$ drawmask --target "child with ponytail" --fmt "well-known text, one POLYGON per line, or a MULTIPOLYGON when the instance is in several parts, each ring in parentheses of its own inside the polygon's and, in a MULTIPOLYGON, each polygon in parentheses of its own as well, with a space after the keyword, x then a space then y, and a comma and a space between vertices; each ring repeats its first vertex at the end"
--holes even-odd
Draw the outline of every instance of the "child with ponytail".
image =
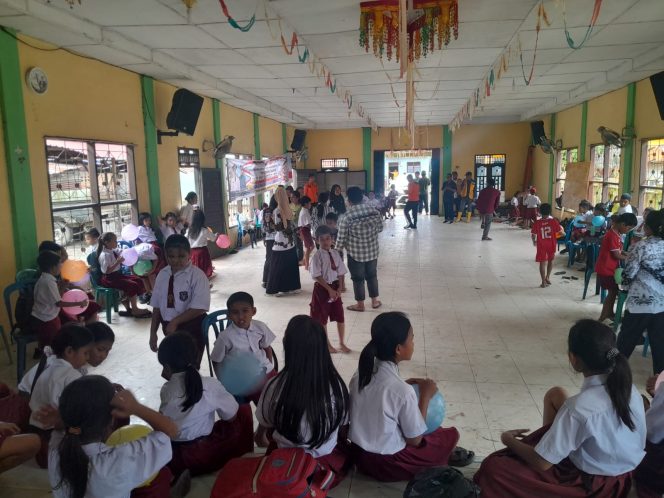
POLYGON ((429 403, 437 390, 435 382, 429 379, 402 379, 399 374, 399 362, 411 360, 414 350, 414 333, 410 322, 405 314, 398 312, 387 312, 379 315, 373 322, 371 328, 371 340, 361 353, 358 371, 350 382, 351 413, 350 424, 350 438, 353 444, 357 466, 360 471, 380 481, 400 481, 409 480, 420 471, 432 467, 448 465, 461 466, 471 464, 475 453, 454 446, 460 437, 456 428, 438 428, 430 434, 425 434, 427 427, 425 420, 429 403), (419 400, 411 384, 417 384, 420 392, 419 400))
POLYGON ((55 498, 118 497, 146 497, 185 496, 180 488, 187 488, 190 483, 179 481, 173 489, 170 485, 172 475, 165 465, 171 458, 171 440, 177 433, 177 427, 172 420, 139 403, 129 391, 116 389, 110 381, 102 376, 90 375, 71 382, 63 391, 59 401, 59 412, 64 431, 54 434, 49 451, 49 479, 55 498), (139 439, 113 447, 104 444, 112 430, 114 417, 128 418, 132 415, 139 417, 149 424, 155 431, 139 439), (141 487, 142 483, 151 478, 150 485, 141 487))
POLYGON ((167 380, 161 390, 161 401, 160 412, 172 419, 177 424, 177 435, 173 438, 172 449, 173 456, 169 466, 173 474, 178 477, 188 470, 193 476, 217 471, 228 461, 253 450, 253 420, 249 403, 239 407, 234 397, 228 393, 220 382, 215 377, 201 377, 196 367, 198 350, 191 336, 185 332, 176 332, 167 336, 161 343, 158 350, 158 359, 163 368, 161 376, 167 380), (219 414, 220 420, 215 423, 215 413, 219 414))
POLYGON ((497 498, 501 497, 526 498, 550 496, 563 497, 626 497, 630 489, 632 472, 645 456, 646 428, 643 399, 632 383, 632 377, 628 361, 616 348, 615 336, 611 328, 597 321, 586 319, 577 322, 570 330, 568 338, 568 356, 574 370, 583 373, 584 379, 580 393, 571 397, 560 387, 551 388, 544 396, 543 427, 527 436, 528 428, 503 432, 501 439, 506 448, 494 453, 484 460, 473 480, 482 488, 482 498, 497 498))

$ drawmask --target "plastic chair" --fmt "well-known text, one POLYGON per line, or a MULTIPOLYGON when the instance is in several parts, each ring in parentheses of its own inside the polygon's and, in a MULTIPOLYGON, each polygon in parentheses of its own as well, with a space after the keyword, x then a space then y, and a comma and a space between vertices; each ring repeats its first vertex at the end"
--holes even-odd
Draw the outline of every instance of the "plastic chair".
POLYGON ((40 272, 37 269, 30 268, 24 269, 19 271, 16 275, 15 282, 31 281, 36 281, 39 277, 40 272))
POLYGON ((642 355, 644 358, 647 357, 649 346, 649 337, 647 334, 644 338, 644 343, 643 348, 642 355))
MULTIPOLYGON (((17 382, 19 382, 25 372, 27 345, 37 341, 37 335, 27 330, 22 330, 16 323, 12 307, 12 298, 16 295, 25 290, 34 286, 35 280, 16 282, 6 287, 3 292, 3 299, 10 326, 10 335, 16 343, 17 347, 17 382)), ((3 339, 5 338, 3 331, 3 339)), ((9 348, 7 350, 9 354, 9 348)), ((7 347, 6 341, 5 346, 7 347)))
POLYGON ((620 290, 618 294, 615 316, 614 321, 614 331, 618 332, 617 331, 622 319, 624 305, 628 295, 628 291, 624 290, 620 290))
POLYGON ((9 341, 3 327, 0 324, 0 335, 2 335, 2 339, 6 350, 9 362, 10 366, 11 365, 13 361, 12 357, 11 352, 9 341))
MULTIPOLYGON (((586 299, 587 292, 591 277, 594 272, 594 268, 599 252, 600 248, 598 244, 593 243, 587 245, 586 252, 587 255, 586 260, 586 268, 584 276, 584 287, 582 299, 586 299)), ((596 294, 599 294, 600 290, 599 280, 596 280, 596 294)))
POLYGON ((103 287, 99 280, 99 274, 98 265, 96 257, 96 253, 92 253, 87 256, 87 262, 90 267, 90 279, 95 295, 95 301, 99 302, 103 301, 106 313, 106 319, 108 324, 110 324, 112 320, 112 310, 119 311, 120 293, 117 289, 103 287))

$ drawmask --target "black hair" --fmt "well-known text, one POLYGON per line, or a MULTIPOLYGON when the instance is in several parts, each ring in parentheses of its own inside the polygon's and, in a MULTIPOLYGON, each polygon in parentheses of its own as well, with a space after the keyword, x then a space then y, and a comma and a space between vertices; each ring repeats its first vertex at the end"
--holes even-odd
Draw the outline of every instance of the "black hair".
POLYGON ((445 176, 447 177, 451 177, 452 175, 453 174, 449 173, 445 176))
POLYGON ((114 343, 115 339, 115 335, 113 331, 109 325, 103 322, 98 321, 86 325, 86 328, 92 333, 93 337, 95 343, 100 342, 106 341, 114 343))
POLYGON ((326 225, 322 225, 318 226, 315 232, 315 238, 317 239, 322 236, 327 235, 332 235, 332 230, 326 225))
POLYGON ((68 384, 64 389, 59 399, 59 411, 60 417, 65 427, 64 435, 57 449, 59 458, 58 468, 61 478, 55 489, 67 488, 70 498, 83 498, 86 494, 89 476, 90 459, 83 449, 84 444, 102 442, 107 438, 113 420, 111 402, 115 394, 115 389, 109 380, 104 377, 96 375, 86 375, 68 384))
POLYGON ((70 323, 63 326, 54 337, 51 344, 51 348, 56 356, 61 357, 69 346, 74 350, 76 350, 94 343, 94 338, 93 334, 87 327, 74 323, 70 323))
POLYGON ((290 193, 291 193, 295 190, 294 189, 292 185, 289 185, 285 187, 285 190, 290 193))
POLYGON ((472 172, 471 171, 467 171, 465 174, 465 176, 469 176, 468 175, 472 176, 472 172))
POLYGON ((232 294, 227 298, 226 307, 229 311, 234 304, 239 303, 244 303, 248 304, 252 307, 254 307, 254 299, 249 293, 245 292, 236 292, 232 294))
POLYGON ((177 220, 178 217, 177 216, 174 212, 168 212, 163 216, 163 220, 165 221, 170 218, 174 218, 177 220))
POLYGON ((405 343, 407 339, 411 324, 405 313, 393 311, 382 313, 375 318, 371 326, 371 340, 362 351, 360 356, 358 369, 359 377, 359 390, 361 390, 370 383, 374 372, 374 361, 376 358, 382 361, 394 361, 397 346, 405 343))
POLYGON ((185 393, 185 398, 181 405, 183 413, 192 407, 202 399, 203 389, 202 379, 196 367, 198 354, 198 349, 191 335, 185 332, 177 332, 168 335, 160 344, 158 350, 158 360, 161 365, 169 367, 171 373, 185 373, 184 383, 185 393))
POLYGON ((104 232, 99 239, 98 242, 97 251, 96 249, 97 258, 100 258, 99 257, 103 251, 104 247, 104 244, 109 242, 114 239, 118 239, 115 233, 111 232, 104 232))
POLYGON ((39 252, 37 259, 37 265, 39 270, 44 273, 49 272, 60 263, 61 257, 58 253, 48 250, 44 250, 39 252))
POLYGON ((540 212, 542 216, 547 216, 551 215, 552 209, 552 208, 551 204, 547 203, 543 203, 540 207, 540 212))
POLYGON ((318 219, 322 219, 325 213, 326 204, 329 199, 329 192, 321 192, 318 196, 318 203, 316 207, 316 216, 318 219))
POLYGON ((197 196, 196 192, 191 191, 186 195, 185 200, 185 201, 189 202, 193 200, 197 196))
POLYGON ((632 213, 622 213, 622 214, 612 217, 612 223, 620 223, 624 225, 629 226, 635 227, 638 223, 636 215, 632 213))
POLYGON ((165 251, 176 248, 179 249, 183 249, 190 253, 191 249, 190 244, 187 238, 183 235, 177 234, 173 234, 168 237, 165 242, 164 249, 165 251))
POLYGON ((334 212, 329 212, 325 217, 326 220, 329 220, 338 221, 338 215, 334 212))
MULTIPOLYGON (((269 205, 269 210, 270 208, 273 212, 278 206, 278 204, 275 196, 273 196, 270 198, 269 205)), ((292 193, 292 190, 291 191, 292 193)))
POLYGON ((291 194, 291 196, 297 199, 300 199, 300 192, 296 190, 292 190, 294 191, 291 194))
POLYGON ((601 215, 605 215, 606 213, 606 208, 604 204, 602 203, 597 203, 593 208, 594 211, 597 211, 601 213, 601 215))
POLYGON ((101 234, 100 233, 98 229, 94 227, 92 227, 86 231, 84 235, 87 235, 94 238, 99 238, 101 234))
POLYGON ((193 212, 192 221, 187 233, 187 236, 192 239, 196 239, 200 234, 202 230, 206 229, 205 220, 205 215, 202 210, 198 209, 193 212))
POLYGON ((347 188, 347 196, 349 201, 353 204, 359 204, 362 202, 363 194, 362 190, 358 187, 354 186, 347 188))
POLYGON ((582 200, 579 204, 580 208, 581 207, 589 208, 592 207, 591 203, 587 200, 582 200))
POLYGON ((589 319, 583 319, 576 322, 570 329, 568 339, 568 350, 579 358, 587 369, 594 374, 607 374, 606 388, 618 417, 630 430, 635 431, 635 426, 629 405, 632 391, 632 375, 627 358, 616 349, 616 336, 611 328, 595 320, 589 319))
POLYGON ((143 212, 139 214, 138 220, 138 224, 139 226, 143 226, 146 219, 152 220, 152 217, 150 213, 146 212, 143 212))
POLYGON ((664 238, 664 208, 656 211, 654 210, 649 213, 645 219, 645 223, 649 228, 652 232, 653 236, 660 238, 664 238))
POLYGON ((60 245, 52 241, 46 240, 40 243, 38 247, 38 252, 49 251, 54 252, 59 254, 62 250, 64 248, 60 245))
POLYGON ((305 195, 305 196, 300 197, 299 202, 301 206, 305 206, 307 204, 312 202, 310 198, 309 197, 305 195))
POLYGON ((305 445, 311 449, 321 447, 347 419, 350 404, 348 389, 335 367, 328 349, 327 335, 322 325, 306 315, 297 315, 290 320, 286 329, 283 340, 285 363, 283 370, 267 385, 272 388, 273 398, 263 405, 263 416, 273 421, 275 429, 286 439, 298 445, 305 445), (310 431, 308 439, 302 432, 303 419, 310 431), (271 414, 265 413, 266 409, 272 410, 271 414))
POLYGON ((337 188, 341 189, 340 185, 334 184, 331 188, 329 192, 329 205, 334 209, 336 213, 341 214, 345 214, 346 210, 345 202, 342 194, 336 194, 335 192, 337 188))

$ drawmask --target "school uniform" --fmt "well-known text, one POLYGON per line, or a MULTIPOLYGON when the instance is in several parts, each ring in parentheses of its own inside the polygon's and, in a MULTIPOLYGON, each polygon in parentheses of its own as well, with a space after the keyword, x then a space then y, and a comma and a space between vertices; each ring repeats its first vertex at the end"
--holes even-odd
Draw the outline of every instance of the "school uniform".
MULTIPOLYGON (((173 476, 166 466, 172 455, 170 438, 162 432, 155 431, 138 440, 112 447, 108 446, 101 441, 82 445, 83 450, 90 460, 87 488, 85 498, 127 498, 131 497, 152 498, 162 498, 170 495, 170 482, 173 476), (142 483, 157 474, 149 486, 138 488, 142 483)), ((59 469, 59 455, 57 450, 63 435, 54 433, 49 452, 49 480, 54 498, 70 498, 70 490, 65 486, 59 486, 61 479, 59 469)))
POLYGON ((121 256, 121 251, 117 248, 112 250, 104 248, 98 257, 99 265, 102 274, 101 279, 101 285, 105 287, 114 288, 121 291, 129 298, 139 295, 145 294, 145 288, 140 277, 133 275, 123 275, 121 271, 121 265, 117 266, 113 271, 108 270, 117 260, 121 256))
POLYGON ((534 221, 537 219, 538 209, 541 204, 541 201, 537 195, 532 194, 528 194, 524 199, 525 213, 525 218, 534 221))
POLYGON ((298 228, 299 234, 303 242, 306 249, 312 250, 314 247, 314 243, 311 230, 312 220, 310 209, 303 206, 299 213, 298 222, 298 228))
MULTIPOLYGON (((340 290, 339 278, 346 274, 348 271, 338 251, 332 249, 328 251, 321 249, 315 253, 310 262, 310 273, 313 279, 321 277, 335 290, 340 290)), ((310 316, 315 320, 325 326, 329 320, 344 324, 344 310, 342 300, 340 296, 334 301, 330 302, 328 291, 319 283, 315 281, 312 297, 310 304, 310 316)))
POLYGON ((634 473, 637 494, 639 498, 660 498, 664 493, 664 384, 660 384, 646 414, 647 439, 645 448, 646 454, 634 473))
MULTIPOLYGON (((208 279, 200 269, 191 263, 183 269, 173 274, 171 267, 167 265, 157 276, 149 305, 160 310, 162 328, 164 335, 168 323, 190 309, 198 309, 208 311, 210 307, 210 291, 208 279)), ((205 349, 205 343, 201 326, 208 314, 204 313, 178 326, 178 330, 188 332, 195 341, 199 352, 198 365, 205 349)))
POLYGON ((165 243, 168 238, 172 235, 176 235, 181 234, 182 228, 183 227, 179 224, 174 227, 172 227, 164 223, 160 227, 162 233, 162 237, 164 242, 165 243))
POLYGON ((31 312, 30 327, 37 335, 40 349, 51 344, 53 338, 61 327, 60 313, 61 309, 56 303, 61 301, 61 297, 56 277, 49 273, 43 272, 35 284, 33 292, 33 307, 31 312))
POLYGON ((517 219, 520 217, 519 203, 519 199, 516 196, 511 199, 510 203, 511 207, 511 217, 517 219))
POLYGON ((264 386, 267 381, 275 376, 274 365, 267 356, 264 349, 269 347, 276 337, 266 324, 257 320, 252 320, 248 329, 241 328, 230 322, 228 327, 221 333, 215 342, 212 352, 210 356, 212 361, 218 364, 222 363, 225 357, 240 353, 250 353, 258 359, 265 372, 265 379, 251 395, 246 396, 247 400, 257 403, 264 386))
POLYGON ((350 383, 351 414, 350 421, 350 440, 352 441, 356 465, 360 471, 380 481, 388 482, 409 480, 420 471, 431 467, 447 465, 449 457, 456 446, 460 433, 454 428, 438 428, 433 432, 423 436, 421 444, 417 447, 406 445, 406 438, 415 438, 423 435, 428 429, 419 409, 417 396, 414 389, 400 377, 398 367, 394 362, 375 360, 374 374, 369 384, 359 391, 359 375, 355 373, 350 383))
POLYGON ((13 391, 8 385, 0 382, 0 421, 17 424, 23 433, 28 429, 30 415, 31 413, 29 405, 29 397, 22 393, 13 391))
POLYGON ((180 213, 180 217, 183 222, 186 226, 190 226, 193 220, 193 216, 194 210, 198 209, 197 205, 186 203, 181 209, 180 213))
POLYGON ((253 450, 253 420, 250 408, 239 413, 239 406, 234 397, 228 393, 216 378, 202 377, 203 389, 202 399, 183 413, 181 404, 186 400, 185 378, 186 372, 172 374, 171 379, 162 386, 160 412, 173 420, 178 425, 178 436, 172 441, 173 457, 169 465, 171 471, 176 477, 188 468, 193 476, 215 472, 231 459, 253 450), (215 424, 215 413, 221 418, 215 424))
POLYGON ((531 229, 531 234, 536 235, 536 262, 552 261, 555 257, 557 245, 556 235, 562 230, 561 224, 554 218, 549 216, 546 218, 542 218, 534 222, 531 229))
POLYGON ((266 288, 266 294, 273 295, 280 293, 292 292, 301 288, 298 258, 296 247, 296 232, 291 221, 282 219, 280 210, 277 206, 273 213, 273 217, 276 230, 272 253, 268 278, 266 288))
POLYGON ((214 269, 207 246, 208 241, 215 241, 215 236, 207 227, 203 227, 197 237, 193 237, 188 234, 188 239, 191 249, 191 263, 201 269, 208 278, 212 276, 214 269))
POLYGON ((614 274, 620 263, 619 259, 615 258, 612 253, 616 251, 620 252, 624 246, 620 234, 611 228, 604 236, 600 246, 600 251, 595 266, 595 271, 602 287, 608 290, 619 290, 615 281, 614 274))
POLYGON ((580 393, 567 399, 557 414, 552 425, 544 427, 523 439, 524 443, 534 446, 535 452, 541 457, 554 465, 546 471, 538 471, 529 466, 507 448, 494 453, 484 460, 473 480, 482 488, 482 498, 501 498, 507 496, 516 498, 575 497, 626 497, 630 489, 631 474, 645 455, 646 427, 643 401, 637 389, 633 385, 629 404, 632 419, 636 427, 633 432, 618 418, 606 389, 606 375, 596 375, 585 378, 580 393))
POLYGON ((161 269, 162 269, 167 265, 166 261, 164 251, 158 241, 156 234, 152 228, 143 225, 138 227, 138 238, 141 242, 150 244, 154 253, 157 257, 157 258, 153 266, 152 274, 157 275, 161 269))

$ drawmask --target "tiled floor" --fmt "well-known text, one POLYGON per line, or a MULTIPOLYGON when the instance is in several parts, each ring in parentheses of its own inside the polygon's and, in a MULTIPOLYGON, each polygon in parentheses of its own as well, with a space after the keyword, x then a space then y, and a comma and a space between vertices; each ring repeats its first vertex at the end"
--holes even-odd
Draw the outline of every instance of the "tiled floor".
MULTIPOLYGON (((436 381, 447 402, 446 425, 455 425, 461 433, 461 445, 473 450, 482 458, 500 446, 500 432, 507 428, 538 428, 541 424, 542 397, 548 388, 556 383, 577 392, 581 379, 569 366, 566 354, 566 335, 574 319, 599 316, 599 296, 582 301, 582 272, 565 268, 566 257, 558 257, 555 269, 581 278, 574 282, 555 275, 552 287, 541 289, 529 232, 497 223, 492 228, 493 242, 480 242, 479 223, 446 225, 438 217, 423 217, 417 232, 402 230, 403 219, 387 221, 381 240, 381 257, 379 261, 379 281, 384 307, 379 311, 398 310, 409 313, 415 332, 416 351, 412 361, 400 367, 403 376, 428 376, 436 381)), ((213 309, 225 308, 225 298, 233 291, 244 290, 254 294, 258 311, 257 318, 267 322, 280 338, 291 315, 307 313, 312 281, 302 269, 303 294, 280 299, 266 297, 260 285, 264 249, 260 246, 214 261, 218 274, 213 290, 213 309)), ((118 338, 114 350, 99 372, 132 389, 144 403, 157 408, 162 381, 156 357, 148 348, 148 322, 116 317, 113 324, 118 338)), ((335 362, 342 376, 348 381, 356 368, 359 352, 369 339, 370 324, 378 313, 369 311, 362 313, 346 312, 348 342, 353 354, 335 356, 335 362)), ((49 495, 46 474, 31 464, 0 476, 0 487, 3 497, 40 497, 49 495)), ((405 483, 380 484, 356 473, 330 494, 334 497, 400 497, 405 483)), ((636 384, 642 388, 651 366, 650 358, 641 358, 640 347, 631 360, 636 384)), ((195 479, 191 497, 207 497, 214 480, 214 475, 195 479)), ((14 367, 7 366, 4 352, 0 352, 0 379, 14 382, 14 367)), ((279 339, 274 348, 281 354, 279 339)), ((352 301, 349 292, 344 299, 352 301)))

